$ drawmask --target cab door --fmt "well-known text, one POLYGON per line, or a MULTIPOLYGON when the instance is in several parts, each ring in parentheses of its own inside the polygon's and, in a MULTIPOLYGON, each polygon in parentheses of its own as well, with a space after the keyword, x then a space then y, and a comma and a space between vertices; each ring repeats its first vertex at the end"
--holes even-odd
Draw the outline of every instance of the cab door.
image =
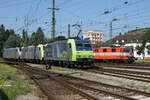
POLYGON ((67 59, 68 61, 72 61, 72 47, 71 43, 68 43, 67 46, 68 50, 67 48, 67 59))

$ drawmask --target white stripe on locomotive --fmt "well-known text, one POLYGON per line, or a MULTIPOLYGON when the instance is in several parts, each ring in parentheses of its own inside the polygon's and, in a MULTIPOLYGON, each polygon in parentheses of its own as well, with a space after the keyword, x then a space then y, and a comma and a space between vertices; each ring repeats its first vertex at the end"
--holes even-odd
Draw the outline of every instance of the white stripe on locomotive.
POLYGON ((130 53, 93 53, 94 56, 130 56, 130 53))

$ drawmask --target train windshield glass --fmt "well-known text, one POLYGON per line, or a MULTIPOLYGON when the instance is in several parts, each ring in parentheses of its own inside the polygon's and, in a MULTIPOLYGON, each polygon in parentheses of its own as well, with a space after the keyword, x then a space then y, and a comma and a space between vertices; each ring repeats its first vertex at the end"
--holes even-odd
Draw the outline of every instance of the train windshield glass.
POLYGON ((84 49, 88 48, 92 48, 90 43, 80 42, 78 42, 80 43, 76 42, 76 48, 83 48, 84 49))
POLYGON ((122 51, 126 52, 130 52, 130 48, 124 48, 124 50, 122 51))

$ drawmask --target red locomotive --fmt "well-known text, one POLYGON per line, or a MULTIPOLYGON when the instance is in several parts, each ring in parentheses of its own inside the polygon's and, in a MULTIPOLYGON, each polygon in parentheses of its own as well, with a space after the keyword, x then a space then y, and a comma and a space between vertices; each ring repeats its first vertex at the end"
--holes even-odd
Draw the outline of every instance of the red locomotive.
POLYGON ((101 62, 122 62, 133 63, 135 59, 135 57, 134 59, 132 52, 133 54, 133 49, 128 47, 117 48, 113 48, 109 47, 107 48, 94 48, 93 51, 93 57, 96 61, 101 62))

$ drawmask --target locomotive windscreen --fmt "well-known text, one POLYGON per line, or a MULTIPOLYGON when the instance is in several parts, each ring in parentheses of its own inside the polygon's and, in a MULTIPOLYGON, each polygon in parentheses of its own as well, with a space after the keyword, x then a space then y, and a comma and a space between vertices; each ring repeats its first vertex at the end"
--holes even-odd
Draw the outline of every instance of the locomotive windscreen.
POLYGON ((76 48, 80 48, 87 49, 92 48, 90 42, 76 42, 76 48))
POLYGON ((124 48, 123 52, 130 52, 130 48, 124 48))

